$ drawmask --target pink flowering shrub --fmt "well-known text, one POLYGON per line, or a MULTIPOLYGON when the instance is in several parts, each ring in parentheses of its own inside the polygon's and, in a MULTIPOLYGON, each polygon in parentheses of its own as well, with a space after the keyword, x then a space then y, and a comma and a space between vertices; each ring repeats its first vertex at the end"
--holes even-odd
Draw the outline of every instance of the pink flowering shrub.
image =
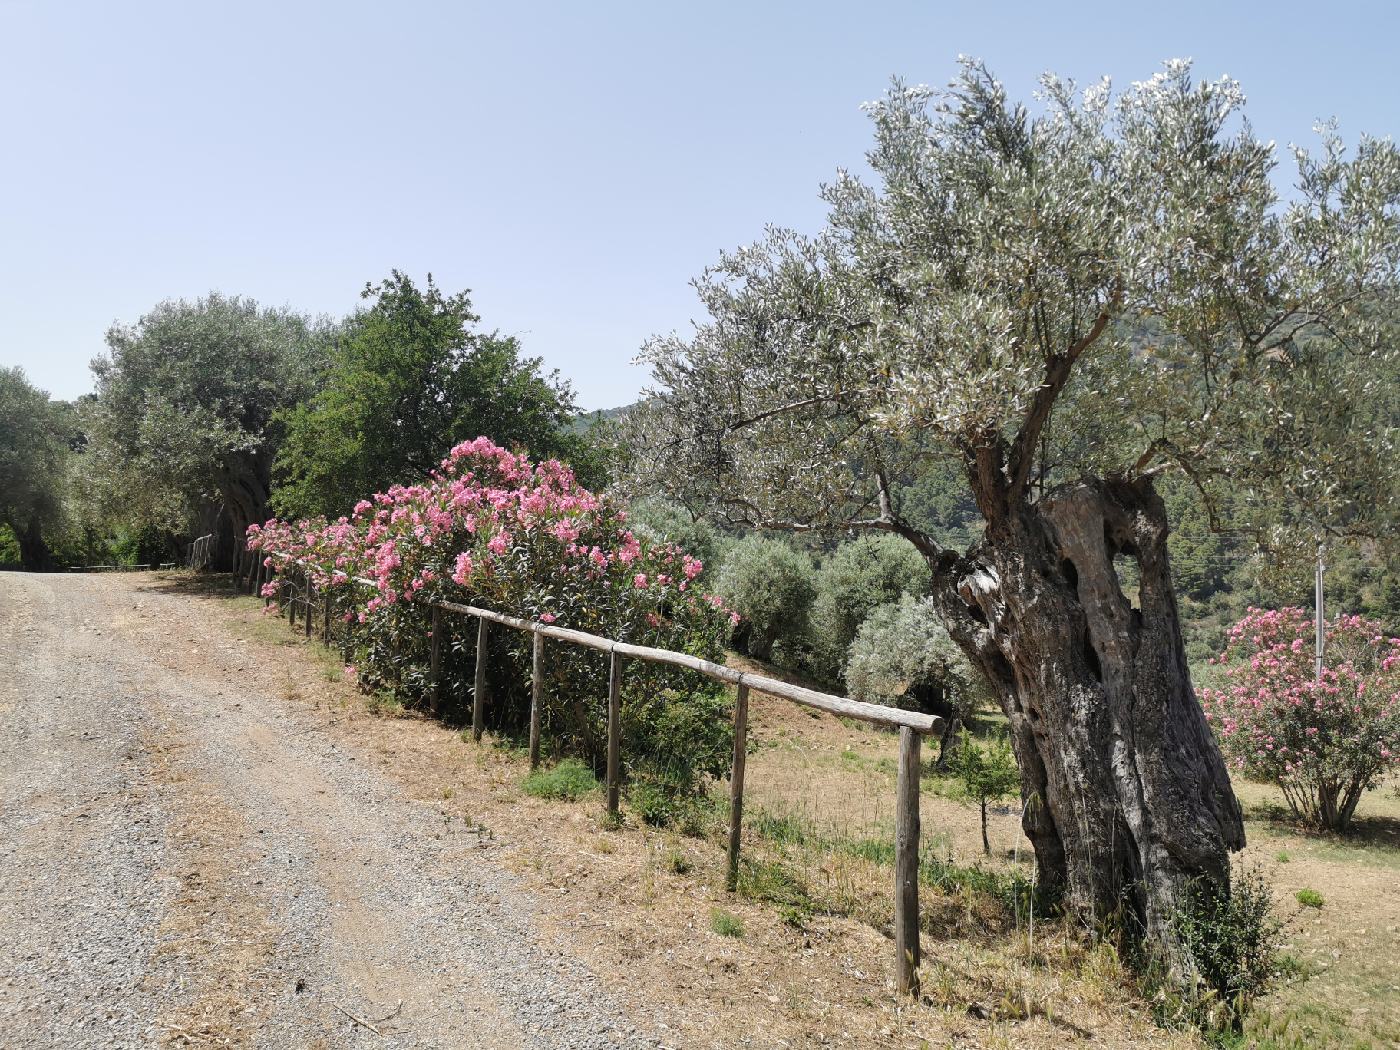
POLYGON ((1355 616, 1337 616, 1326 628, 1325 665, 1320 680, 1315 680, 1314 624, 1311 614, 1301 608, 1253 609, 1231 629, 1225 653, 1211 663, 1222 665, 1222 676, 1216 687, 1200 689, 1202 705, 1228 759, 1250 778, 1278 783, 1295 815, 1321 827, 1342 831, 1349 824, 1362 793, 1400 763, 1400 638, 1385 638, 1378 623, 1355 616))
MULTIPOLYGON (((628 528, 624 511, 609 499, 581 488, 568 468, 556 461, 537 463, 482 438, 456 446, 426 483, 392 488, 358 503, 350 516, 334 521, 269 522, 248 529, 249 547, 306 561, 314 587, 340 595, 337 610, 361 675, 370 686, 391 686, 412 700, 426 695, 429 610, 415 599, 446 599, 614 638, 719 659, 734 618, 719 600, 694 589, 702 564, 674 545, 644 543, 628 528)), ((723 723, 722 694, 697 677, 650 665, 628 664, 625 736, 630 722, 634 756, 668 750, 653 730, 656 725, 723 723), (688 704, 688 712, 663 709, 688 704)), ((601 754, 607 657, 556 641, 548 644, 551 695, 546 730, 576 741, 591 758, 601 754)), ((528 716, 529 635, 497 626, 492 628, 492 676, 489 708, 495 728, 508 733, 522 728, 528 716)), ((444 615, 442 623, 453 631, 446 670, 460 693, 471 680, 476 620, 444 615)), ((680 762, 719 772, 729 745, 723 740, 680 740, 681 755, 665 755, 668 766, 680 762)), ((281 583, 269 584, 273 598, 281 583)))

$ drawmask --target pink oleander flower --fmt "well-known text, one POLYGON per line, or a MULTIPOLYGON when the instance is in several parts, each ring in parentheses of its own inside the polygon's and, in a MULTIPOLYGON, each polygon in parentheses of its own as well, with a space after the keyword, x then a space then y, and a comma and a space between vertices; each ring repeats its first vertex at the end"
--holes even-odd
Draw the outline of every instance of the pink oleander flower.
POLYGON ((1349 821, 1363 793, 1397 765, 1394 759, 1400 739, 1400 707, 1393 702, 1400 689, 1400 670, 1392 659, 1397 640, 1385 638, 1377 624, 1358 616, 1340 615, 1326 626, 1325 664, 1319 679, 1314 668, 1313 618, 1305 609, 1253 609, 1229 631, 1229 644, 1216 663, 1224 676, 1199 691, 1203 708, 1231 764, 1253 778, 1278 783, 1294 812, 1307 821, 1341 830, 1349 821))

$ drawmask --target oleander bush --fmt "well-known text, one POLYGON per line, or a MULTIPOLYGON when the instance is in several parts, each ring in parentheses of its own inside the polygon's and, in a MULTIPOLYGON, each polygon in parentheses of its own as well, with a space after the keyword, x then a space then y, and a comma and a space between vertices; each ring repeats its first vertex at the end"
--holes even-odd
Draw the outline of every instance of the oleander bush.
MULTIPOLYGON (((621 506, 580 486, 569 468, 553 460, 538 463, 482 438, 456 446, 426 482, 391 488, 357 504, 349 517, 286 522, 275 520, 249 528, 248 545, 281 566, 285 557, 302 563, 316 593, 334 595, 343 643, 364 685, 390 689, 410 704, 427 699, 430 614, 426 599, 445 599, 626 641, 670 649, 717 661, 737 618, 719 598, 701 593, 693 584, 704 565, 674 544, 644 540, 634 533, 621 506)), ((730 734, 724 690, 686 670, 628 661, 624 678, 624 755, 629 775, 653 779, 671 791, 696 791, 703 778, 726 771, 730 734)), ((561 642, 548 642, 543 730, 554 749, 577 754, 599 770, 606 752, 607 655, 561 642)), ((495 625, 489 631, 488 726, 506 736, 524 733, 529 715, 530 636, 495 625)), ((465 698, 472 680, 477 620, 443 614, 445 707, 448 716, 465 698)), ((264 595, 277 600, 290 581, 283 575, 266 586, 264 595)))
POLYGON ((1310 824, 1335 831, 1346 830, 1362 794, 1400 764, 1400 638, 1386 637, 1378 622, 1354 615, 1340 615, 1325 626, 1325 663, 1319 677, 1315 668, 1314 621, 1301 607, 1272 610, 1253 608, 1230 631, 1227 648, 1213 663, 1222 669, 1217 685, 1199 690, 1206 714, 1228 759, 1248 777, 1278 784, 1295 815, 1310 824))

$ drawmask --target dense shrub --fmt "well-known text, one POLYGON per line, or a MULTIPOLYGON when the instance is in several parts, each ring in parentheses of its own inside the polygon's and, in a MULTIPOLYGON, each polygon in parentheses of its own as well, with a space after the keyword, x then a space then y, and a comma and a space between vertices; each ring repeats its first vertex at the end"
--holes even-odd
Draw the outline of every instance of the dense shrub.
MULTIPOLYGON (((394 488, 357 504, 352 515, 335 521, 271 522, 249 530, 249 546, 306 561, 313 585, 340 594, 344 621, 359 674, 371 686, 390 686, 411 700, 425 694, 429 614, 421 599, 450 599, 619 639, 717 659, 737 617, 691 585, 704 566, 674 545, 642 542, 625 524, 625 514, 610 500, 580 488, 569 469, 554 461, 535 464, 482 438, 456 446, 426 484, 394 488), (355 585, 349 577, 365 577, 370 586, 355 585)), ((723 690, 683 670, 633 662, 624 677, 624 752, 631 772, 665 771, 665 784, 692 789, 701 775, 725 771, 729 744, 723 690)), ((599 766, 605 749, 607 656, 555 642, 547 647, 544 731, 599 766)), ((528 721, 529 637, 498 627, 492 631, 488 714, 496 730, 519 733, 528 721)), ((447 616, 446 676, 451 680, 469 680, 475 625, 447 616)), ((265 593, 276 598, 281 584, 275 580, 265 593)))
POLYGON ((1175 934, 1189 949, 1198 967, 1197 984, 1183 995, 1175 982, 1164 984, 1156 1002, 1168 1020, 1191 1022, 1209 1033, 1238 1031, 1254 1000, 1267 991, 1278 978, 1281 925, 1272 916, 1273 898, 1267 883, 1257 871, 1241 871, 1227 888, 1204 882, 1193 884, 1187 899, 1175 918, 1175 934))
POLYGON ((778 642, 801 639, 806 633, 814 590, 814 570, 810 557, 780 540, 758 535, 750 535, 740 540, 730 548, 715 579, 715 589, 726 605, 741 617, 734 634, 734 643, 737 648, 759 659, 770 659, 778 642))
POLYGON ((846 665, 848 650, 860 626, 877 607, 896 601, 903 595, 922 596, 928 589, 930 576, 926 561, 907 540, 888 534, 866 535, 840 546, 825 559, 817 575, 811 622, 813 672, 833 680, 839 679, 846 665))
POLYGON ((721 563, 726 540, 709 522, 696 516, 679 504, 657 497, 652 497, 633 501, 628 507, 628 522, 633 532, 641 539, 655 543, 673 543, 698 559, 706 566, 706 572, 700 579, 712 577, 721 563))
POLYGON ((1333 619, 1326 629, 1326 659, 1320 680, 1315 678, 1313 620, 1303 608, 1253 609, 1231 629, 1227 647, 1216 663, 1224 666, 1219 687, 1201 689, 1202 704, 1228 758, 1248 776, 1278 784, 1295 814, 1311 823, 1334 830, 1345 830, 1362 795, 1400 762, 1400 638, 1386 638, 1376 622, 1345 614, 1333 619))
POLYGON ((939 715, 945 719, 937 766, 944 769, 959 727, 986 695, 986 685, 948 635, 931 601, 907 596, 875 608, 862 624, 849 648, 844 674, 848 693, 856 699, 939 715))

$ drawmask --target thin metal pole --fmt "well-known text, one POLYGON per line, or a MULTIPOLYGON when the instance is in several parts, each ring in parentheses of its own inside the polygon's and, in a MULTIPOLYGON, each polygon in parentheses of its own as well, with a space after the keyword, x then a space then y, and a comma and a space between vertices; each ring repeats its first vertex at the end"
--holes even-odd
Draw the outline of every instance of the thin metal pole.
POLYGON ((472 728, 474 740, 480 741, 484 731, 484 708, 486 688, 488 632, 488 620, 478 617, 477 648, 475 670, 472 728))
POLYGON ((741 839, 743 798, 746 756, 749 687, 741 683, 737 689, 734 713, 733 742, 733 753, 730 792, 730 827, 726 889, 733 893, 737 888, 741 839))
POLYGON ((607 807, 609 814, 615 815, 619 812, 620 794, 621 702, 621 658, 614 649, 610 656, 608 715, 607 769, 607 807))
POLYGON ((540 745, 540 722, 543 681, 544 636, 536 631, 533 635, 532 650, 532 685, 529 732, 529 763, 532 770, 538 768, 540 745))

